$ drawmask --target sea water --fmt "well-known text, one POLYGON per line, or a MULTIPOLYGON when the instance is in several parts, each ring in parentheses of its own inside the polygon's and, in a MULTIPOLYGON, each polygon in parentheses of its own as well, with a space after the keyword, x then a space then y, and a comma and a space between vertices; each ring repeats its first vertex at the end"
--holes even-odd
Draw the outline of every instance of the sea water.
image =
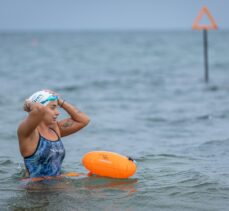
MULTIPOLYGON (((209 72, 210 80, 207 85, 204 81, 202 32, 184 31, 82 31, 70 32, 59 31, 55 32, 0 32, 0 39, 0 141, 1 145, 0 156, 0 210, 143 210, 228 210, 229 204, 229 73, 229 31, 209 32, 209 72), (21 180, 24 176, 24 163, 19 151, 17 136, 17 126, 27 116, 22 108, 24 100, 34 92, 46 88, 51 89, 61 94, 65 100, 73 104, 88 115, 92 121, 87 127, 75 134, 62 139, 66 149, 66 155, 63 165, 63 172, 71 172, 88 173, 81 163, 82 156, 89 151, 102 150, 115 152, 132 157, 136 160, 138 168, 136 173, 132 178, 123 180, 95 177, 76 177, 37 182, 25 182, 21 180)), ((59 119, 67 117, 62 109, 59 119)))

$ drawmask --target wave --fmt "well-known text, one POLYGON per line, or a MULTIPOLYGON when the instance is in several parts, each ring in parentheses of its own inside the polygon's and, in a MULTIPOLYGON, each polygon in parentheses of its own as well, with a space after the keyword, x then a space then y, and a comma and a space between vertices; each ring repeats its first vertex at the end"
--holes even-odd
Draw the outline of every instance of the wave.
POLYGON ((221 147, 225 148, 223 147, 229 148, 229 138, 221 140, 215 140, 207 141, 200 145, 199 148, 202 149, 217 148, 223 148, 221 147))
POLYGON ((176 118, 167 118, 158 116, 152 117, 145 117, 144 120, 150 123, 159 124, 157 123, 166 124, 170 124, 174 125, 178 124, 191 124, 200 122, 211 121, 219 119, 225 119, 229 117, 227 111, 222 111, 221 113, 217 114, 206 114, 196 115, 191 115, 187 117, 180 118, 174 119, 176 118))
POLYGON ((218 159, 222 160, 220 162, 221 165, 224 165, 225 161, 225 157, 227 158, 229 154, 229 139, 225 139, 223 140, 215 140, 207 141, 199 146, 198 149, 197 154, 198 152, 199 156, 214 159, 214 161, 218 160, 218 159))
POLYGON ((196 160, 198 159, 190 156, 179 155, 175 154, 169 154, 163 153, 161 154, 153 154, 145 155, 141 157, 134 159, 138 162, 142 162, 146 161, 159 159, 160 160, 169 159, 174 158, 172 159, 176 159, 185 160, 183 159, 190 160, 196 160))
POLYGON ((68 92, 77 91, 81 89, 79 85, 66 85, 68 86, 64 86, 59 88, 54 89, 58 92, 60 92, 64 91, 68 92))
POLYGON ((4 160, 1 160, 0 162, 0 166, 9 166, 13 164, 14 164, 14 162, 8 159, 4 160))

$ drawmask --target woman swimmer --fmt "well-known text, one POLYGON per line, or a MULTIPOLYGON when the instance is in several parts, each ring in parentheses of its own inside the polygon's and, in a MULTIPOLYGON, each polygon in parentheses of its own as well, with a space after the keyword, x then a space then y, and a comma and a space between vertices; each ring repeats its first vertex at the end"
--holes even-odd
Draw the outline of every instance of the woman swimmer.
POLYGON ((35 93, 26 100, 24 104, 24 109, 29 115, 21 122, 18 128, 18 137, 20 150, 21 154, 24 158, 25 166, 27 171, 26 176, 33 177, 58 176, 61 172, 61 165, 65 155, 65 150, 61 140, 61 137, 67 136, 76 132, 86 126, 89 122, 88 116, 72 105, 68 102, 64 100, 54 92, 49 90, 43 90, 35 93), (69 118, 57 121, 59 114, 58 107, 62 108, 69 114, 69 118))

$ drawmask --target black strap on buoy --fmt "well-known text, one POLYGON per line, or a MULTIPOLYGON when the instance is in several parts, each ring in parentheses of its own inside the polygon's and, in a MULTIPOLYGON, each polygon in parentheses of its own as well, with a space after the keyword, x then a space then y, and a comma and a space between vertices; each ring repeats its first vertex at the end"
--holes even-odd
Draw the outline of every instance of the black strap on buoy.
POLYGON ((133 161, 136 161, 132 158, 128 156, 128 160, 135 162, 133 161))

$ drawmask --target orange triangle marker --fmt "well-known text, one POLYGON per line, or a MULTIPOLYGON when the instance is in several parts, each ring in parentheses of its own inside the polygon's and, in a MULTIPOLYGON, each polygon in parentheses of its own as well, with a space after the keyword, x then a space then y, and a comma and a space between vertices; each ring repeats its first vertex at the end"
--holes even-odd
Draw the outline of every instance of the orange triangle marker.
POLYGON ((206 6, 204 6, 200 11, 193 24, 192 29, 195 30, 209 30, 214 29, 216 30, 218 28, 216 23, 213 17, 206 6), (204 16, 202 15, 207 15, 207 16, 209 19, 211 23, 211 25, 199 25, 199 23, 201 19, 204 16))

